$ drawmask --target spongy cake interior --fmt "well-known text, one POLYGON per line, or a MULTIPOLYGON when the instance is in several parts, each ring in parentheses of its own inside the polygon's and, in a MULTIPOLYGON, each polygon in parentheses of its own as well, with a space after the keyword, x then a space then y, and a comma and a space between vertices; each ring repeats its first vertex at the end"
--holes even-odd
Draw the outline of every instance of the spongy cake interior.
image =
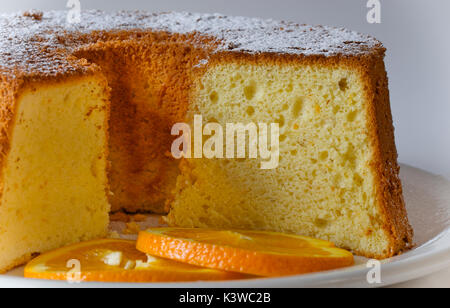
POLYGON ((0 265, 9 264, 18 265, 29 259, 32 254, 42 252, 68 244, 105 235, 109 221, 109 204, 107 198, 107 178, 106 171, 108 114, 109 110, 106 82, 101 77, 84 77, 28 89, 21 96, 18 103, 14 129, 11 138, 11 148, 4 168, 2 197, 0 209, 0 265))
POLYGON ((190 113, 203 115, 204 122, 233 123, 280 123, 280 163, 278 168, 271 170, 260 170, 260 160, 250 159, 189 159, 183 162, 182 169, 168 219, 170 224, 175 226, 251 229, 261 229, 302 234, 330 240, 340 247, 364 252, 368 255, 380 256, 385 255, 389 240, 382 227, 383 221, 377 205, 374 176, 370 163, 373 157, 368 125, 369 118, 364 86, 358 71, 345 66, 332 66, 288 64, 258 65, 242 63, 227 63, 211 66, 198 84, 190 113))
POLYGON ((110 178, 112 211, 143 212, 164 213, 164 204, 174 187, 179 172, 178 164, 169 153, 173 139, 170 133, 173 124, 184 120, 191 86, 189 75, 190 68, 199 62, 198 57, 206 52, 187 47, 185 43, 164 43, 151 36, 136 42, 114 42, 109 44, 90 47, 77 53, 78 57, 87 59, 91 63, 100 66, 112 90, 111 99, 110 156, 111 163, 110 178))

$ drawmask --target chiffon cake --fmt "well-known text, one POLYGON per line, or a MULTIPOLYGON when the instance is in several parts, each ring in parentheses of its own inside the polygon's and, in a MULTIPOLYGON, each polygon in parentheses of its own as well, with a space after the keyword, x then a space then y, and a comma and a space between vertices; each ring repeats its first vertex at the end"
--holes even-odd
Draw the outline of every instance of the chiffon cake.
POLYGON ((413 232, 408 220, 402 193, 384 60, 385 48, 374 38, 343 29, 248 18, 206 14, 129 12, 107 13, 96 11, 82 12, 80 24, 67 23, 67 12, 33 12, 0 16, 0 189, 0 271, 4 272, 31 259, 33 255, 72 243, 107 235, 110 211, 140 212, 164 214, 169 225, 178 227, 270 230, 311 236, 328 240, 359 255, 381 259, 391 257, 412 247, 413 232), (191 123, 195 114, 201 114, 207 123, 278 123, 280 159, 278 168, 263 170, 256 159, 175 159, 171 154, 172 137, 171 129, 175 123, 191 123))

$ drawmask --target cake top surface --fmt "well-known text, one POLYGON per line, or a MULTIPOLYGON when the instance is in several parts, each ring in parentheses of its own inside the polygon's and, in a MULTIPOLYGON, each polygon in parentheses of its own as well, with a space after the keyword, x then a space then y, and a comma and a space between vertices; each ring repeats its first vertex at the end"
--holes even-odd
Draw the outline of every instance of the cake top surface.
POLYGON ((68 11, 58 11, 44 12, 32 11, 27 13, 13 14, 0 14, 0 71, 14 71, 26 74, 55 75, 63 70, 65 72, 85 70, 89 68, 82 60, 69 57, 70 51, 79 46, 68 46, 61 37, 84 34, 101 31, 121 31, 146 30, 213 37, 217 42, 217 51, 255 53, 280 53, 284 54, 332 56, 341 55, 346 56, 367 54, 375 48, 382 48, 381 43, 372 37, 348 30, 323 26, 315 26, 301 25, 294 23, 243 17, 232 17, 216 14, 170 13, 153 14, 141 11, 108 13, 100 11, 82 11, 80 24, 67 22, 68 11))

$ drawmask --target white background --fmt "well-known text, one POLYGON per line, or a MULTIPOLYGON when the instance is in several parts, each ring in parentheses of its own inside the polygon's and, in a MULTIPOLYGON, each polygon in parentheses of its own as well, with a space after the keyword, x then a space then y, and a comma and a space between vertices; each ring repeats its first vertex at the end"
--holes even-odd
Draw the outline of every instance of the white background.
MULTIPOLYGON (((145 9, 157 12, 162 11, 218 12, 226 14, 281 19, 303 23, 342 26, 373 35, 383 42, 388 49, 387 64, 390 80, 391 98, 396 128, 397 142, 401 161, 430 171, 450 177, 450 16, 450 0, 382 0, 382 23, 378 25, 368 24, 366 20, 367 8, 367 0, 146 0, 81 0, 82 9, 91 9, 115 10, 124 9, 145 9)), ((33 8, 45 10, 64 10, 68 0, 0 0, 0 12, 11 12, 33 8)))

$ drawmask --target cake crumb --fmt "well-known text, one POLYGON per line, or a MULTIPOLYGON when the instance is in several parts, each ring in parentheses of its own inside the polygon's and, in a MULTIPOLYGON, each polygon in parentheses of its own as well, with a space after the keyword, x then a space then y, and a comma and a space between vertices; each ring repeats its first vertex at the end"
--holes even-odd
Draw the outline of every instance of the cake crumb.
POLYGON ((24 18, 25 17, 29 17, 39 21, 41 21, 43 17, 43 12, 41 11, 35 10, 31 10, 23 13, 24 18))
POLYGON ((138 222, 144 222, 147 218, 147 216, 142 214, 137 214, 132 217, 133 221, 138 222))
POLYGON ((141 230, 140 226, 135 222, 131 222, 126 224, 126 228, 123 232, 124 234, 129 235, 133 235, 138 234, 141 230))
POLYGON ((134 269, 136 265, 134 261, 128 260, 125 265, 124 268, 126 270, 130 270, 134 269))
POLYGON ((120 222, 125 222, 127 223, 131 221, 131 220, 130 216, 123 212, 117 212, 110 215, 110 219, 111 221, 120 222))
POLYGON ((168 224, 168 220, 167 216, 162 216, 158 219, 160 220, 158 221, 160 225, 166 225, 168 224))
POLYGON ((108 234, 108 238, 113 239, 119 239, 121 238, 119 233, 116 231, 112 231, 108 234))

